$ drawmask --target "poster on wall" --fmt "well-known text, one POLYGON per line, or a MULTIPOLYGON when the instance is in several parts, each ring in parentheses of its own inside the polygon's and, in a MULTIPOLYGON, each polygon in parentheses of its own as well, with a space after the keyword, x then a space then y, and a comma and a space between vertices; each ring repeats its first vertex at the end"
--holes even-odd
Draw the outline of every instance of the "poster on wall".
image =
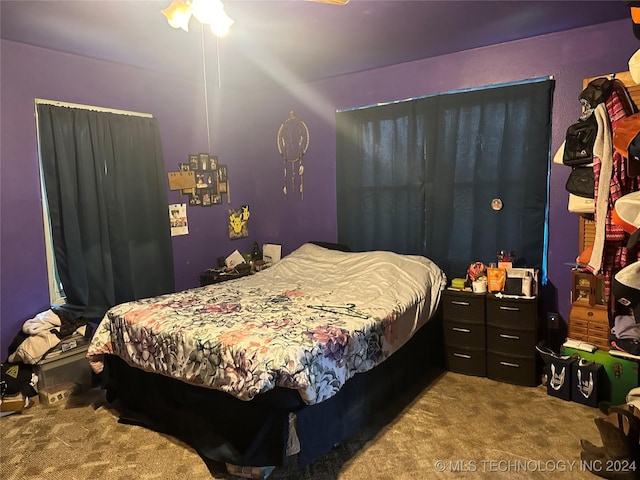
POLYGON ((188 230, 188 226, 186 210, 186 205, 184 202, 179 204, 173 204, 169 205, 169 213, 171 232, 171 236, 185 235, 189 233, 188 230))
POLYGON ((229 209, 228 225, 229 237, 231 239, 235 239, 248 237, 249 233, 247 224, 250 216, 249 207, 247 204, 238 209, 229 209))

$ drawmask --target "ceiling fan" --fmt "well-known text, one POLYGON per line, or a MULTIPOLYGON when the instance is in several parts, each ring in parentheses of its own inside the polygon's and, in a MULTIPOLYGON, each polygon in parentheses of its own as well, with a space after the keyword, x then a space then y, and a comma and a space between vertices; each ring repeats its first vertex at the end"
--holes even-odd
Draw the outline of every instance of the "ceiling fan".
POLYGON ((348 0, 307 0, 309 1, 334 5, 345 5, 350 1, 348 0))
MULTIPOLYGON (((234 20, 227 16, 224 10, 224 6, 221 0, 173 0, 169 6, 161 11, 163 15, 167 18, 169 25, 174 28, 181 28, 188 32, 189 21, 193 14, 201 23, 210 25, 214 34, 219 37, 227 34, 234 20)), ((346 4, 351 0, 307 0, 315 2, 341 6, 346 4)))

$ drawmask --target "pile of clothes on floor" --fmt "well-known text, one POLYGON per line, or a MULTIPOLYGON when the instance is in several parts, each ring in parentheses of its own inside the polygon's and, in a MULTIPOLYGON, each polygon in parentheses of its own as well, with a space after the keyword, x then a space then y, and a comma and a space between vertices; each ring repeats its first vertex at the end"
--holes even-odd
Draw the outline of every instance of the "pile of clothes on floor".
POLYGON ((38 314, 34 317, 24 322, 22 329, 15 338, 9 347, 9 355, 7 361, 11 363, 22 362, 26 364, 36 364, 49 352, 55 349, 64 339, 74 336, 87 342, 91 339, 92 328, 86 318, 82 317, 77 318, 60 308, 52 308, 38 314))
POLYGON ((21 330, 9 346, 7 359, 0 364, 1 369, 0 388, 0 412, 12 412, 21 411, 37 402, 38 396, 37 388, 38 378, 35 372, 34 365, 38 364, 47 354, 52 354, 66 345, 81 345, 89 342, 93 331, 91 324, 83 317, 78 318, 59 308, 51 308, 38 314, 34 317, 25 321, 21 330))

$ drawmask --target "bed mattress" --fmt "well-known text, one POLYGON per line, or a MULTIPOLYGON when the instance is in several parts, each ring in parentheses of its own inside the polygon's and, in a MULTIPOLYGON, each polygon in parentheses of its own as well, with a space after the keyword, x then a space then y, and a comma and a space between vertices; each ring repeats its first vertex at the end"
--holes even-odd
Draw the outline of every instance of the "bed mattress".
POLYGON ((223 391, 241 400, 251 400, 257 395, 279 387, 297 390, 304 403, 311 405, 333 397, 354 374, 371 370, 399 349, 435 313, 446 279, 443 272, 433 261, 421 256, 401 255, 390 252, 341 252, 306 243, 268 269, 243 278, 166 295, 124 303, 109 310, 98 326, 87 353, 92 368, 97 374, 101 371, 105 354, 116 355, 131 366, 177 379, 191 384, 223 391))

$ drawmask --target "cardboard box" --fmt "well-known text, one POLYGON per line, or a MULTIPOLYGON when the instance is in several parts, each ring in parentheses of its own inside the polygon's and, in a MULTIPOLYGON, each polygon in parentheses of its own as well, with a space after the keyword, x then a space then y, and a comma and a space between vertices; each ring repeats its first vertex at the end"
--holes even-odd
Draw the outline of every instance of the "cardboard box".
POLYGON ((2 402, 0 405, 0 412, 21 412, 25 409, 30 408, 40 403, 38 396, 30 397, 26 397, 20 393, 12 396, 6 396, 2 398, 2 402))
POLYGON ((65 400, 75 392, 78 391, 78 384, 71 382, 64 382, 66 383, 40 389, 40 401, 44 404, 49 405, 59 403, 65 400))

